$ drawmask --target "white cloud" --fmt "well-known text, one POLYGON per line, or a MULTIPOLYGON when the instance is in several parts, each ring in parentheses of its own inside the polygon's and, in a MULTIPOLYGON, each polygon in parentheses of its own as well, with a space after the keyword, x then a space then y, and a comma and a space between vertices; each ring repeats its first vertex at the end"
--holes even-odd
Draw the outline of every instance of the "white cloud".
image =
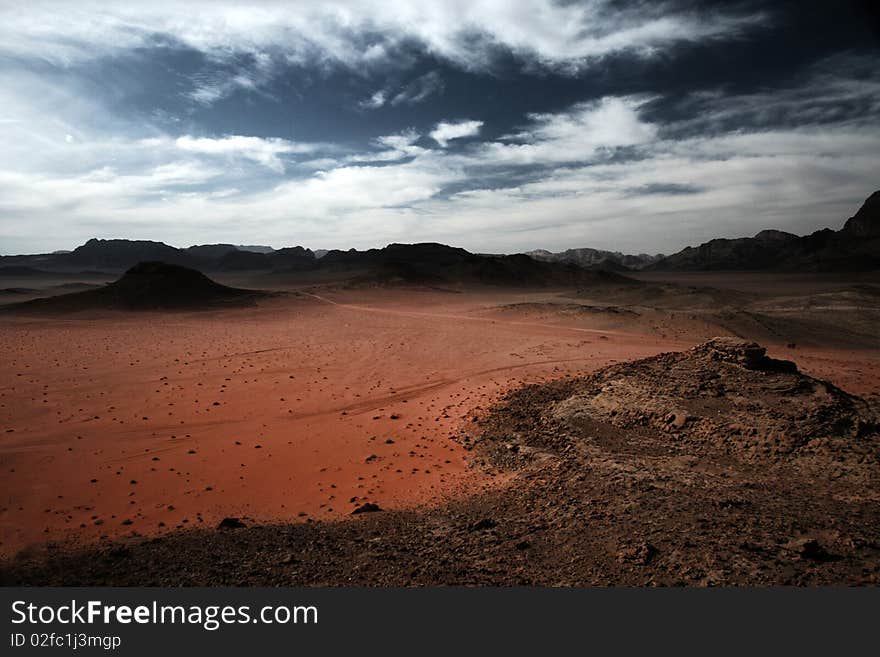
POLYGON ((406 104, 411 105, 423 102, 433 95, 440 93, 444 86, 441 76, 436 72, 432 71, 416 78, 409 83, 389 101, 391 105, 395 105, 406 104))
POLYGON ((187 152, 245 158, 258 163, 278 173, 284 173, 285 167, 280 155, 296 153, 300 154, 313 152, 316 148, 314 144, 300 144, 277 138, 263 138, 236 135, 219 138, 196 138, 189 136, 183 136, 174 140, 174 145, 179 149, 187 152))
POLYGON ((247 62, 235 62, 231 71, 227 70, 216 72, 211 75, 198 75, 193 79, 194 87, 183 95, 201 104, 210 105, 229 96, 239 90, 262 93, 268 95, 263 89, 273 78, 275 71, 275 63, 269 54, 257 51, 251 52, 247 62))
MULTIPOLYGON (((495 187, 474 182, 493 162, 427 150, 407 161, 391 161, 381 166, 351 162, 297 179, 285 179, 253 188, 239 185, 244 179, 212 164, 213 153, 187 152, 198 160, 149 166, 128 173, 107 166, 76 175, 21 173, 5 165, 0 171, 1 239, 8 250, 20 243, 34 244, 34 228, 42 225, 46 249, 69 247, 94 235, 160 239, 184 245, 209 239, 241 242, 258 235, 263 241, 366 248, 394 241, 432 240, 460 244, 477 251, 512 251, 580 245, 629 251, 670 251, 714 237, 747 235, 769 226, 801 233, 827 226, 838 228, 876 186, 876 171, 880 169, 880 138, 870 125, 835 126, 814 126, 641 144, 642 160, 621 162, 605 159, 574 165, 566 163, 535 174, 522 185, 495 187), (446 196, 443 190, 469 181, 478 188, 446 196), (662 188, 692 188, 695 193, 662 195, 662 188), (642 194, 639 190, 658 188, 660 193, 642 194)), ((386 151, 409 147, 412 136, 392 135, 382 140, 386 151)), ((566 137, 555 133, 552 143, 564 149, 566 137)))
POLYGON ((459 178, 460 174, 438 163, 413 162, 383 166, 347 166, 319 173, 307 179, 288 182, 273 189, 262 197, 275 201, 280 197, 288 197, 296 200, 298 211, 317 218, 332 213, 354 213, 381 208, 390 208, 417 203, 429 199, 435 195, 447 184, 459 178))
POLYGON ((13 56, 48 60, 62 64, 153 44, 158 36, 221 58, 231 53, 279 51, 288 61, 332 63, 354 68, 392 63, 406 43, 418 43, 429 52, 469 69, 490 66, 493 48, 504 48, 547 66, 575 68, 611 53, 628 50, 649 55, 670 43, 734 36, 758 21, 760 16, 739 17, 721 12, 672 11, 664 2, 653 8, 637 2, 630 8, 611 8, 610 0, 589 0, 573 3, 533 0, 500 3, 495 0, 456 0, 389 3, 384 0, 303 0, 297 3, 253 2, 246 7, 230 0, 205 0, 183 3, 158 0, 148 3, 65 2, 46 0, 31 0, 27 3, 5 4, 0 11, 0 51, 13 56))
MULTIPOLYGON (((173 197, 178 193, 186 193, 187 188, 203 184, 219 176, 221 171, 198 162, 178 162, 148 167, 135 173, 124 173, 108 166, 69 176, 57 176, 15 172, 8 170, 0 171, 0 181, 4 188, 0 207, 19 213, 40 213, 50 208, 69 217, 89 216, 111 216, 115 212, 168 196, 173 197)), ((22 226, 23 230, 33 232, 33 226, 22 226)))
POLYGON ((365 162, 395 161, 411 157, 418 157, 431 151, 415 144, 420 138, 420 134, 413 130, 408 130, 401 133, 391 135, 381 136, 373 141, 379 150, 353 154, 346 158, 346 162, 352 163, 365 162))
POLYGON ((607 97, 598 101, 578 104, 566 112, 531 115, 532 125, 523 131, 510 136, 505 142, 486 143, 476 157, 496 164, 521 165, 547 164, 582 161, 594 157, 599 151, 648 143, 656 137, 657 127, 644 121, 639 117, 639 110, 646 100, 627 97, 607 97))
POLYGON ((880 167, 880 136, 867 125, 846 126, 772 130, 675 141, 660 140, 645 145, 642 160, 622 162, 603 162, 557 168, 523 185, 460 192, 445 202, 438 239, 466 228, 471 239, 489 245, 503 242, 507 250, 528 250, 538 247, 557 249, 580 245, 632 252, 649 251, 673 251, 717 237, 742 237, 770 227, 802 234, 825 227, 837 228, 877 186, 875 171, 880 167), (692 188, 695 193, 640 193, 649 188, 692 188))
POLYGON ((364 100, 359 103, 359 106, 366 109, 376 109, 381 107, 386 103, 387 97, 387 92, 384 90, 376 90, 369 98, 364 100))
POLYGON ((465 137, 477 136, 483 124, 483 121, 469 120, 452 123, 448 122, 439 122, 429 135, 441 146, 445 148, 449 141, 465 137))
MULTIPOLYGON (((877 185, 876 173, 880 168, 880 138, 874 125, 853 120, 835 121, 820 105, 841 98, 844 105, 877 103, 877 85, 840 80, 836 85, 811 83, 774 96, 703 97, 696 117, 660 129, 646 118, 646 97, 611 97, 558 112, 531 115, 516 133, 494 142, 476 142, 464 152, 427 147, 427 136, 412 129, 381 136, 360 150, 242 135, 206 136, 167 134, 151 126, 109 113, 87 89, 68 79, 45 79, 0 68, 0 244, 6 253, 67 248, 92 236, 160 239, 183 245, 208 240, 215 241, 371 247, 391 241, 433 240, 460 244, 477 251, 510 251, 583 245, 631 251, 669 251, 719 235, 737 236, 770 226, 800 232, 840 224, 877 185), (724 133, 724 125, 760 111, 762 105, 812 122, 795 128, 756 128, 724 133), (667 139, 665 133, 702 134, 701 126, 712 126, 711 136, 667 139), (692 193, 661 195, 663 189, 693 189, 692 193), (627 160, 616 158, 618 148, 627 148, 627 160)), ((464 123, 448 120, 436 125, 430 136, 442 147, 464 123)))
POLYGON ((435 72, 430 72, 417 77, 406 84, 395 93, 393 88, 376 90, 370 97, 359 102, 358 106, 363 109, 379 109, 387 104, 392 106, 417 104, 426 100, 433 95, 442 92, 444 84, 440 75, 435 72))

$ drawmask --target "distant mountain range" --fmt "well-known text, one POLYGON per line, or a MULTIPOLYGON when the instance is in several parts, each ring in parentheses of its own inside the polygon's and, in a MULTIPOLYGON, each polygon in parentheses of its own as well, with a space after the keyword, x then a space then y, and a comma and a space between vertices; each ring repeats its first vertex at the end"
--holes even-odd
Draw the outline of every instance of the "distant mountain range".
POLYGON ((556 253, 541 249, 530 251, 525 254, 535 259, 550 262, 557 262, 572 263, 583 267, 624 271, 642 269, 662 259, 664 254, 650 255, 646 254, 632 255, 589 248, 576 248, 556 253))
POLYGON ((463 249, 432 243, 417 244, 391 244, 384 248, 365 251, 330 251, 318 261, 321 270, 360 272, 354 280, 382 282, 402 281, 423 284, 450 284, 469 283, 534 287, 549 285, 585 285, 623 278, 616 274, 587 269, 571 263, 540 261, 523 254, 509 255, 477 255, 463 249))
POLYGON ((263 252, 244 250, 229 244, 202 245, 179 249, 160 242, 93 239, 70 252, 28 256, 8 256, 0 258, 0 276, 39 276, 54 272, 122 272, 142 263, 165 263, 210 273, 227 272, 254 272, 314 275, 366 284, 409 283, 431 285, 455 285, 465 283, 514 286, 581 285, 619 277, 615 274, 593 271, 572 263, 539 261, 525 255, 475 255, 463 249, 433 243, 411 244, 393 244, 381 249, 327 251, 320 259, 310 250, 299 246, 263 252))
POLYGON ((477 255, 461 249, 438 244, 392 244, 382 249, 315 251, 299 246, 276 249, 266 246, 238 246, 230 244, 208 244, 179 249, 160 242, 117 239, 92 239, 73 250, 36 255, 0 256, 0 275, 37 276, 47 272, 122 272, 143 261, 161 262, 188 267, 205 272, 282 272, 323 271, 360 272, 365 276, 431 281, 517 282, 524 284, 564 284, 576 282, 590 270, 740 270, 847 271, 880 269, 880 191, 873 193, 840 230, 824 229, 803 237, 777 230, 763 230, 751 238, 715 239, 695 247, 688 247, 673 255, 631 255, 588 248, 576 248, 557 253, 542 250, 516 255, 477 255))
POLYGON ((677 253, 666 257, 648 266, 652 270, 772 270, 795 271, 862 271, 880 268, 880 191, 876 191, 868 198, 854 216, 847 220, 841 230, 823 229, 806 236, 800 236, 777 230, 764 230, 751 237, 732 239, 715 239, 695 247, 688 247, 677 253))
POLYGON ((695 247, 688 247, 672 255, 631 255, 588 248, 577 248, 555 253, 544 250, 529 251, 527 255, 539 260, 574 263, 583 267, 622 271, 642 269, 664 271, 743 270, 824 271, 859 271, 880 269, 880 190, 869 197, 855 215, 848 220, 840 230, 825 229, 803 236, 773 229, 762 230, 753 237, 714 239, 695 247))
POLYGON ((72 251, 37 255, 7 256, 0 257, 0 274, 13 267, 54 272, 76 272, 84 270, 114 272, 124 271, 141 262, 153 261, 184 266, 207 272, 292 270, 313 268, 315 261, 314 252, 299 246, 275 250, 267 246, 238 246, 230 244, 213 244, 192 246, 184 249, 179 249, 160 242, 136 240, 114 239, 109 240, 91 239, 72 251))

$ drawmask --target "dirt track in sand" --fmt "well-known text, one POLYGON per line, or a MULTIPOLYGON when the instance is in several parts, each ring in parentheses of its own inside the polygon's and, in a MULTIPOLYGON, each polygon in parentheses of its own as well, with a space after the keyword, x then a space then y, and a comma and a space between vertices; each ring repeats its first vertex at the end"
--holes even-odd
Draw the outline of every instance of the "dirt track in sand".
MULTIPOLYGON (((184 527, 213 527, 226 515, 261 521, 344 518, 366 500, 388 508, 410 508, 493 487, 496 476, 467 466, 467 450, 449 438, 471 413, 491 403, 503 389, 679 347, 679 342, 653 339, 632 333, 492 316, 496 297, 435 292, 375 291, 369 294, 335 291, 313 297, 273 300, 253 309, 174 314, 108 313, 55 318, 3 317, 1 369, 9 374, 0 388, 1 553, 7 555, 47 541, 88 542, 105 537, 160 534, 184 527)), ((527 294, 503 294, 504 299, 532 298, 527 294)))
MULTIPOLYGON (((214 312, 73 314, 62 318, 0 316, 0 370, 9 373, 0 384, 0 556, 51 541, 83 543, 197 527, 214 528, 223 517, 236 516, 255 522, 344 519, 363 502, 376 502, 384 509, 409 509, 501 488, 510 478, 476 462, 455 435, 504 392, 519 385, 583 373, 613 363, 689 347, 720 331, 717 326, 684 314, 570 309, 571 295, 552 292, 476 291, 466 292, 378 289, 324 289, 261 303, 258 307, 214 312)), ((790 350, 784 343, 770 344, 772 355, 796 359, 803 371, 829 380, 855 394, 876 395, 880 382, 880 357, 868 349, 808 346, 790 350)))

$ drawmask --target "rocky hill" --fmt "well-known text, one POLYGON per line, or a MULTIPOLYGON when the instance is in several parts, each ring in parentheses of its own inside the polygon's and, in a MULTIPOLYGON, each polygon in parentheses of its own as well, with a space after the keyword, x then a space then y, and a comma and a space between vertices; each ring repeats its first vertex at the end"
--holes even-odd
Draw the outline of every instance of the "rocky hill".
POLYGON ((795 271, 862 271, 880 268, 880 190, 869 197, 854 216, 847 220, 840 230, 824 229, 802 237, 793 234, 775 230, 764 230, 752 237, 732 239, 715 239, 695 247, 688 247, 677 253, 666 257, 647 267, 656 270, 772 270, 795 271))
POLYGON ((247 305, 267 294, 258 291, 238 289, 219 284, 198 271, 177 265, 158 262, 143 262, 131 268, 115 282, 97 288, 4 306, 4 311, 68 312, 105 309, 128 310, 195 309, 243 305, 247 305))

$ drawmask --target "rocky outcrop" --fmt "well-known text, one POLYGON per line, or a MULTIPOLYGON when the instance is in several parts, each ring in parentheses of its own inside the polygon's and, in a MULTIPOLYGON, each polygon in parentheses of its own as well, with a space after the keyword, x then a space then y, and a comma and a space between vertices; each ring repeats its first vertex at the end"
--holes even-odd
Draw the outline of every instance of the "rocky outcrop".
POLYGON ((862 271, 880 268, 880 191, 873 193, 854 216, 849 218, 841 230, 823 229, 802 237, 778 230, 764 230, 751 237, 731 239, 714 239, 694 247, 688 247, 653 264, 649 268, 659 270, 775 270, 798 271, 862 271))

